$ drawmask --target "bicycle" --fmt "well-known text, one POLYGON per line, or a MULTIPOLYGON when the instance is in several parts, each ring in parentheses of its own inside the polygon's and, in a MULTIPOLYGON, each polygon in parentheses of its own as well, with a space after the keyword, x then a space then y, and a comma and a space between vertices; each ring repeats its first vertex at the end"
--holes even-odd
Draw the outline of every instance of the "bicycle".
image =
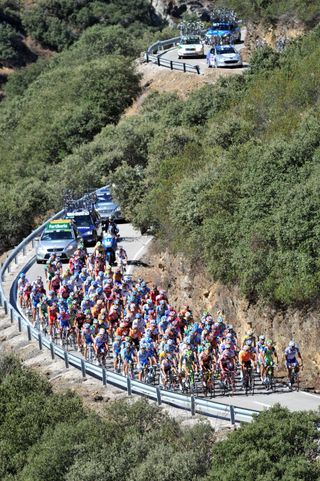
POLYGON ((224 370, 224 371, 221 375, 221 379, 220 383, 223 390, 223 395, 229 394, 229 393, 233 394, 235 391, 235 383, 234 381, 235 375, 234 371, 228 370, 224 370))
POLYGON ((244 366, 243 369, 243 387, 247 396, 250 391, 251 391, 251 394, 254 395, 254 380, 252 374, 252 366, 244 366))
POLYGON ((274 363, 270 363, 272 364, 267 365, 266 370, 265 380, 264 383, 267 390, 271 390, 274 392, 275 392, 276 386, 274 376, 274 363))
POLYGON ((215 397, 215 379, 213 371, 209 370, 211 371, 202 371, 201 376, 203 389, 205 397, 207 397, 209 393, 210 398, 215 397))
POLYGON ((289 371, 290 372, 289 379, 289 387, 290 391, 294 391, 293 390, 294 385, 296 385, 296 391, 299 391, 300 385, 300 377, 299 366, 290 366, 289 371))

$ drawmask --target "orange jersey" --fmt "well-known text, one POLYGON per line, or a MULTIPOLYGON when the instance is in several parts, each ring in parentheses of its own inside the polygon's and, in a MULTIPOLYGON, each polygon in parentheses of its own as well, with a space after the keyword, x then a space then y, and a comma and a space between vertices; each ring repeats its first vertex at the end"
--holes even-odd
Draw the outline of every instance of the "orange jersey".
POLYGON ((239 354, 239 361, 241 364, 246 362, 253 361, 254 361, 255 357, 253 352, 241 350, 239 354))

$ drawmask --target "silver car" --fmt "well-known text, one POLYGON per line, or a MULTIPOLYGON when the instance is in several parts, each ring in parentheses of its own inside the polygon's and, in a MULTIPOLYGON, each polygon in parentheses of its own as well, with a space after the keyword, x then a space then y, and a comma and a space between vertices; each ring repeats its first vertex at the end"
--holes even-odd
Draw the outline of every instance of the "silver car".
POLYGON ((207 61, 208 67, 242 67, 242 61, 240 53, 236 51, 232 45, 218 45, 211 48, 207 55, 207 61))
POLYGON ((64 219, 50 222, 46 226, 40 238, 36 251, 36 257, 37 263, 44 263, 49 259, 50 255, 55 254, 63 261, 68 261, 69 259, 74 253, 77 248, 80 237, 76 228, 72 221, 64 219))
POLYGON ((111 193, 108 187, 107 187, 96 190, 97 199, 95 205, 95 209, 99 214, 102 220, 106 220, 108 217, 113 216, 116 221, 124 220, 122 215, 120 206, 114 202, 112 198, 111 193))

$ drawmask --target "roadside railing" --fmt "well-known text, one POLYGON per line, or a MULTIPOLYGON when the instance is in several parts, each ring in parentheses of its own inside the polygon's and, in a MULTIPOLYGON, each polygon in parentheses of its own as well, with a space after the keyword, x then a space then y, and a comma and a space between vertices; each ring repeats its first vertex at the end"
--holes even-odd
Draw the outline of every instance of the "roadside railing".
MULTIPOLYGON (((52 359, 59 358, 64 361, 66 368, 72 366, 80 370, 83 377, 90 375, 101 381, 105 387, 110 384, 127 391, 128 395, 137 394, 156 401, 158 405, 167 404, 190 411, 193 416, 197 413, 207 416, 228 421, 233 425, 240 422, 250 422, 252 418, 258 411, 246 409, 231 405, 215 402, 211 400, 160 389, 159 386, 145 384, 141 382, 127 378, 122 375, 93 364, 59 347, 38 330, 34 328, 17 305, 17 289, 18 279, 21 272, 27 272, 36 260, 35 255, 18 270, 11 284, 9 297, 5 292, 4 283, 8 273, 12 272, 12 266, 20 264, 22 260, 19 256, 25 256, 30 245, 33 250, 35 246, 35 240, 41 233, 47 222, 35 230, 12 251, 4 262, 0 270, 0 304, 10 318, 12 324, 16 323, 19 331, 25 330, 29 341, 35 339, 40 350, 46 348, 50 350, 52 359)), ((61 211, 48 220, 53 220, 63 215, 64 211, 61 211)))
POLYGON ((176 46, 182 37, 178 36, 167 40, 157 42, 151 45, 147 50, 145 54, 145 58, 146 62, 152 62, 160 66, 166 67, 172 70, 179 70, 185 72, 191 72, 195 73, 200 74, 200 65, 193 65, 183 62, 176 61, 163 58, 163 53, 167 50, 171 48, 176 46))

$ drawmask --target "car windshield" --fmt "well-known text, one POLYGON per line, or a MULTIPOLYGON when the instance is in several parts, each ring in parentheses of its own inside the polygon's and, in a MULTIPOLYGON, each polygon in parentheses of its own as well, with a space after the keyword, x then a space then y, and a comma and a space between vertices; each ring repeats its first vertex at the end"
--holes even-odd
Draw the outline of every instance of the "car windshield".
POLYGON ((183 45, 188 45, 197 44, 201 43, 200 39, 197 37, 190 37, 182 39, 180 43, 183 45))
POLYGON ((110 206, 112 211, 112 206, 109 205, 111 204, 105 203, 100 203, 96 204, 96 209, 99 211, 103 211, 110 210, 110 206))
POLYGON ((74 217, 74 220, 77 226, 82 227, 89 227, 92 225, 92 221, 90 216, 86 215, 78 215, 74 217))
POLYGON ((231 24, 225 23, 220 23, 218 24, 213 24, 213 28, 217 30, 233 30, 234 28, 235 27, 231 24))
POLYGON ((112 198, 110 193, 105 193, 101 194, 98 194, 98 204, 100 201, 105 202, 112 202, 112 198))
POLYGON ((58 230, 56 231, 45 231, 42 236, 41 239, 43 241, 50 241, 65 240, 69 240, 73 239, 73 236, 71 231, 58 230))
POLYGON ((217 48, 217 54, 234 54, 235 52, 234 48, 232 47, 224 47, 222 48, 217 48))

